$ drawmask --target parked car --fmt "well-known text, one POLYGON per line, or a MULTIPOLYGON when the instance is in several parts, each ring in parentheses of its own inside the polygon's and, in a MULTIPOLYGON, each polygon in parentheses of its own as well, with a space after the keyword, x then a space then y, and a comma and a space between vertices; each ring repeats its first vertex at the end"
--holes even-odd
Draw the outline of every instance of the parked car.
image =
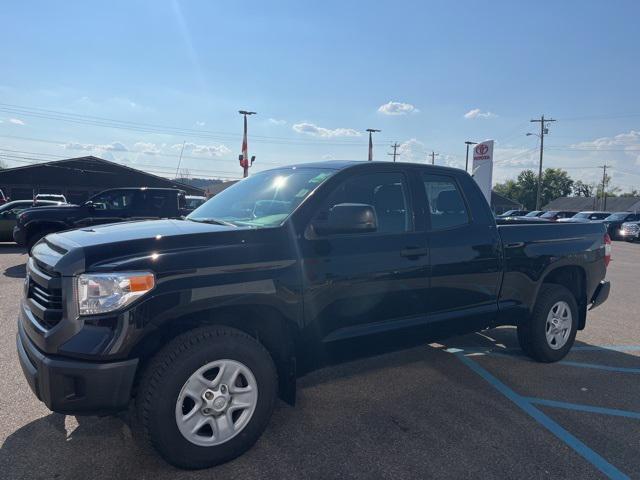
POLYGON ((509 217, 523 216, 529 213, 528 211, 524 210, 509 210, 497 216, 502 218, 509 217))
POLYGON ((48 194, 44 193, 46 194, 37 194, 35 198, 35 200, 47 200, 60 202, 64 203, 68 203, 66 197, 62 194, 48 194))
POLYGON ((207 201, 207 198, 203 196, 186 195, 185 200, 185 208, 190 212, 194 210, 207 201))
POLYGON ((611 238, 616 240, 618 239, 622 239, 620 232, 623 223, 628 222, 632 222, 640 220, 640 213, 624 212, 616 212, 603 219, 601 223, 604 223, 611 238))
POLYGON ((566 218, 571 218, 579 212, 571 211, 548 211, 538 217, 548 221, 555 221, 566 218))
POLYGON ((34 246, 27 264, 27 282, 20 310, 17 346, 22 369, 33 391, 52 411, 76 415, 103 414, 130 408, 137 419, 131 424, 171 464, 186 468, 204 468, 233 459, 251 447, 268 424, 277 395, 293 405, 299 376, 334 360, 337 347, 361 350, 366 340, 387 341, 391 336, 418 344, 435 335, 469 332, 500 325, 517 325, 519 342, 526 354, 542 363, 561 360, 571 348, 577 331, 586 327, 587 309, 606 301, 610 286, 604 279, 610 256, 610 242, 602 224, 520 224, 503 219, 498 226, 476 182, 463 170, 430 165, 378 162, 323 162, 259 172, 224 190, 183 220, 162 220, 98 226, 47 235, 34 246))
POLYGON ((0 241, 7 242, 13 241, 13 230, 16 224, 16 216, 27 208, 60 205, 60 202, 41 200, 16 200, 17 201, 12 201, 0 206, 0 241))
POLYGON ((545 213, 547 212, 543 210, 533 210, 535 211, 531 211, 524 215, 524 217, 531 218, 539 217, 545 213))
POLYGON ((635 222, 627 222, 623 223, 620 229, 619 234, 622 239, 632 242, 640 239, 640 220, 635 222))
POLYGON ((120 188, 101 192, 82 205, 64 205, 25 210, 18 216, 17 221, 13 234, 15 241, 20 245, 26 246, 28 250, 41 238, 50 233, 76 228, 125 221, 164 218, 177 218, 185 213, 185 194, 183 190, 164 188, 120 188))
POLYGON ((580 212, 571 217, 567 218, 561 218, 556 221, 563 222, 588 222, 597 220, 601 220, 607 217, 612 214, 610 212, 590 211, 583 211, 585 212, 580 212))

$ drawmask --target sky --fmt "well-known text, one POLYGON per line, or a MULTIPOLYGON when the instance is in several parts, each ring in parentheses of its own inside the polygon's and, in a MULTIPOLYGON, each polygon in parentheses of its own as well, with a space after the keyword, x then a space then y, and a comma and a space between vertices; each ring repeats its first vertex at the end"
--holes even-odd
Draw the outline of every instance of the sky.
POLYGON ((382 130, 374 136, 374 160, 390 161, 391 143, 399 143, 400 160, 424 163, 434 150, 436 163, 464 168, 466 141, 496 140, 494 182, 516 177, 523 168, 537 168, 539 138, 526 132, 539 132, 539 124, 529 122, 543 114, 554 120, 545 139, 544 167, 565 168, 573 178, 596 183, 602 176, 601 164, 609 165, 613 184, 624 190, 640 187, 640 42, 637 25, 640 1, 549 1, 527 2, 499 1, 336 1, 308 2, 133 0, 125 1, 8 2, 3 6, 0 50, 0 160, 8 167, 91 154, 164 176, 174 176, 184 143, 181 171, 195 177, 239 178, 243 172, 238 164, 242 131, 241 108, 258 112, 249 119, 249 152, 257 157, 252 172, 283 165, 330 159, 367 159, 367 127, 382 130))

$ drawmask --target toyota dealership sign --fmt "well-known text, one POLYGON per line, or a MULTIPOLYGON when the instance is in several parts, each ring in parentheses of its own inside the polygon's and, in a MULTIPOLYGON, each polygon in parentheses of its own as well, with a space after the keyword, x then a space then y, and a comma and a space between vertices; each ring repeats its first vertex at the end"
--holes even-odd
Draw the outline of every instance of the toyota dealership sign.
POLYGON ((490 205, 491 199, 492 171, 493 169, 493 152, 494 140, 488 140, 476 145, 473 151, 473 157, 472 174, 475 180, 480 187, 485 197, 490 205))

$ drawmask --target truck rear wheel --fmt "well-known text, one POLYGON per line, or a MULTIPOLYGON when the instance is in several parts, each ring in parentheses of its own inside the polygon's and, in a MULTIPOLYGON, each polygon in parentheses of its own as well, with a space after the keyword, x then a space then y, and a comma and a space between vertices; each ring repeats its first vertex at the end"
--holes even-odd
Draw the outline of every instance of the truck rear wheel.
POLYGON ((137 422, 142 438, 156 449, 166 461, 178 467, 190 469, 206 468, 229 461, 245 452, 256 442, 266 427, 273 411, 277 390, 276 370, 270 354, 257 340, 236 329, 218 326, 195 329, 177 337, 156 355, 144 372, 136 400, 137 422))
POLYGON ((577 331, 578 311, 576 300, 572 293, 565 286, 554 284, 542 284, 534 309, 530 318, 518 326, 517 332, 520 346, 527 355, 540 362, 553 362, 558 361, 565 357, 573 345, 577 331))

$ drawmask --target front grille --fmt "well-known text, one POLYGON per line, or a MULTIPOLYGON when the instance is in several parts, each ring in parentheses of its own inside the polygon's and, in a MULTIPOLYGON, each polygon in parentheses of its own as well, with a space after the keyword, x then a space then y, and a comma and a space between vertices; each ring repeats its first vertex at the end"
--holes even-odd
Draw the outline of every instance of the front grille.
POLYGON ((628 224, 630 225, 625 225, 623 226, 623 230, 628 234, 637 235, 640 231, 640 225, 636 224, 628 224))
POLYGON ((34 317, 43 329, 47 330, 53 328, 62 320, 63 312, 63 305, 61 283, 61 277, 51 268, 43 268, 42 262, 38 262, 33 259, 28 263, 27 269, 29 276, 26 295, 29 307, 34 317))

